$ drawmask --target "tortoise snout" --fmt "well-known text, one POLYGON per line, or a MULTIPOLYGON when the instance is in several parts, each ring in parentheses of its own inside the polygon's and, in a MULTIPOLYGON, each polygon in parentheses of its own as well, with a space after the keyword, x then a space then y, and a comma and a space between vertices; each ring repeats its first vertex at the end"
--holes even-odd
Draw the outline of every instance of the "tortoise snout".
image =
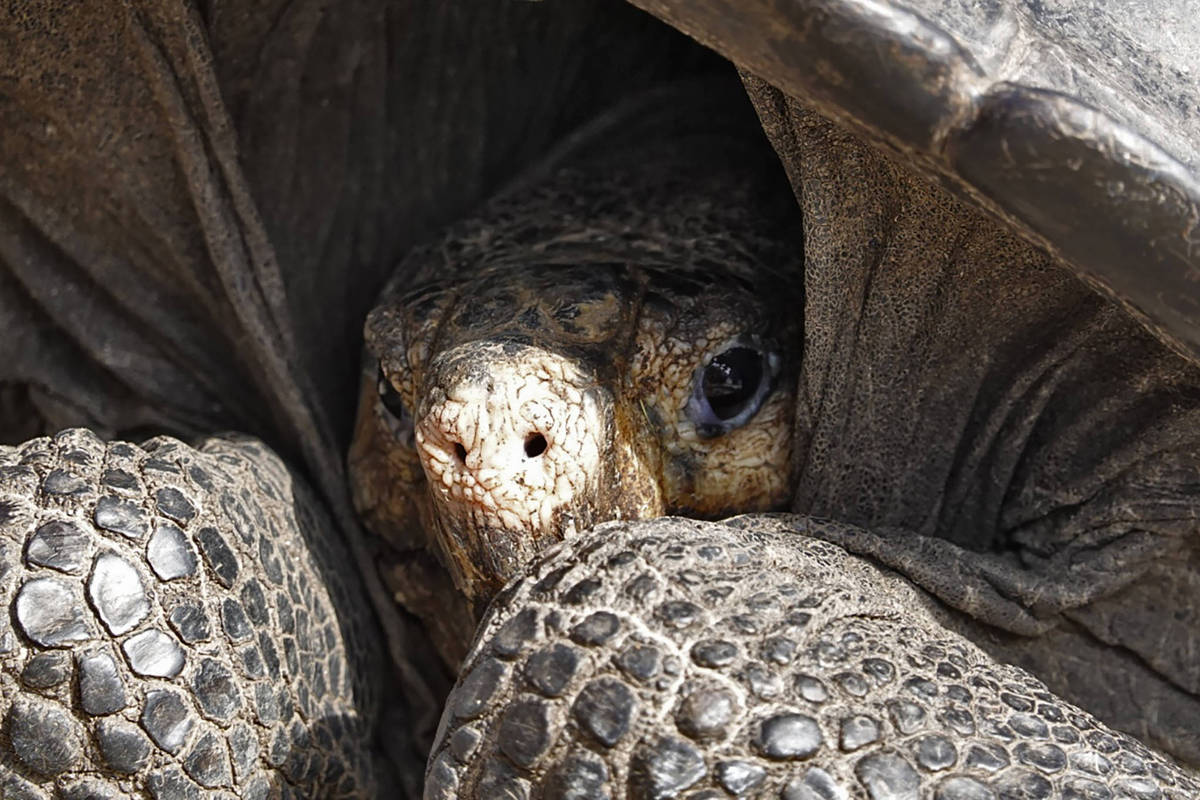
POLYGON ((434 388, 414 430, 419 453, 435 499, 487 520, 493 526, 509 530, 549 531, 560 524, 556 512, 573 502, 596 477, 601 467, 600 429, 605 426, 596 409, 594 383, 578 366, 561 356, 530 346, 476 343, 451 351, 428 376, 434 388))
POLYGON ((433 405, 417 427, 417 439, 428 476, 449 486, 455 482, 477 483, 490 489, 499 488, 504 478, 519 478, 522 485, 537 486, 539 474, 547 472, 544 464, 530 464, 532 460, 576 457, 570 446, 550 448, 550 440, 560 442, 578 430, 564 430, 556 421, 567 421, 574 413, 559 397, 520 402, 528 381, 523 379, 514 387, 511 381, 492 379, 487 389, 471 386, 460 386, 450 392, 445 400, 433 405))

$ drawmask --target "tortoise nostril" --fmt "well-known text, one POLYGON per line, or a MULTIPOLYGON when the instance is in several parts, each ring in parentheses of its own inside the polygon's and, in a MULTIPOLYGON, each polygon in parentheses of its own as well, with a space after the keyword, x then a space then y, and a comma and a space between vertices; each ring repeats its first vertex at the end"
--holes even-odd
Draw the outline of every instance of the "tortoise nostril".
POLYGON ((532 458, 539 456, 547 449, 547 442, 543 434, 536 432, 529 435, 526 439, 524 445, 525 453, 527 457, 532 458))
POLYGON ((454 442, 454 451, 460 463, 465 463, 467 452, 464 446, 458 442, 454 442))

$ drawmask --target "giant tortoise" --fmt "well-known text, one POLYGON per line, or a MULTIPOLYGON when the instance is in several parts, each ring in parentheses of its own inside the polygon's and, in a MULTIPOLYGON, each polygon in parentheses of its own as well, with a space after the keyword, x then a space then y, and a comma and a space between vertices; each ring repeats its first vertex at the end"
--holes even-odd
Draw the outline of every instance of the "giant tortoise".
POLYGON ((1184 798, 1200 795, 1200 564, 1197 555, 1200 324, 1194 319, 1198 208, 1194 19, 1166 4, 808 2, 728 5, 646 0, 647 10, 730 59, 740 72, 640 13, 615 4, 510 4, 465 11, 433 4, 126 3, 107 9, 32 3, 0 10, 6 57, 0 64, 0 309, 5 325, 0 466, 0 713, 0 795, 23 798, 380 797, 1184 798), (1152 15, 1156 26, 1116 21, 1117 12, 1152 15))

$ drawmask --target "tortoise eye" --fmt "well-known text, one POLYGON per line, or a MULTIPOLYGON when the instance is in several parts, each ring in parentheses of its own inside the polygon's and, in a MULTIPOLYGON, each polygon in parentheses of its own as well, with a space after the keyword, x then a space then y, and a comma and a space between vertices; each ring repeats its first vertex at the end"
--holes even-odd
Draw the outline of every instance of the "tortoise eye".
POLYGON ((698 368, 694 374, 693 390, 685 409, 686 414, 696 426, 697 432, 703 438, 716 437, 748 422, 759 409, 771 390, 777 359, 753 346, 739 344, 726 349, 698 368))
POLYGON ((400 395, 380 367, 377 379, 377 389, 382 405, 393 417, 397 423, 411 423, 411 416, 407 410, 400 395))

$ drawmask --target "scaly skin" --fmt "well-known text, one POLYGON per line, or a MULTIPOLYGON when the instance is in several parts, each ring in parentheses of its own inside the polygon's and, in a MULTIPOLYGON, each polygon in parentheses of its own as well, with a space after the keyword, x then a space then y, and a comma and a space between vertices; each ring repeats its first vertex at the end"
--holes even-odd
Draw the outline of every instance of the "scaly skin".
POLYGON ((376 799, 389 791, 372 740, 383 665, 353 568, 318 503, 277 457, 253 439, 211 438, 196 449, 159 437, 141 446, 103 442, 87 430, 78 429, 0 449, 0 679, 0 798, 227 798, 309 797, 376 799))
POLYGON ((944 607, 907 581, 814 537, 844 526, 788 516, 737 518, 727 526, 675 519, 609 524, 544 555, 508 590, 485 622, 445 711, 427 777, 425 800, 460 798, 723 798, 731 796, 810 800, 919 798, 926 800, 1142 799, 1189 800, 1200 793, 1198 777, 1056 697, 1026 671, 997 662, 967 640, 947 631, 944 607))

